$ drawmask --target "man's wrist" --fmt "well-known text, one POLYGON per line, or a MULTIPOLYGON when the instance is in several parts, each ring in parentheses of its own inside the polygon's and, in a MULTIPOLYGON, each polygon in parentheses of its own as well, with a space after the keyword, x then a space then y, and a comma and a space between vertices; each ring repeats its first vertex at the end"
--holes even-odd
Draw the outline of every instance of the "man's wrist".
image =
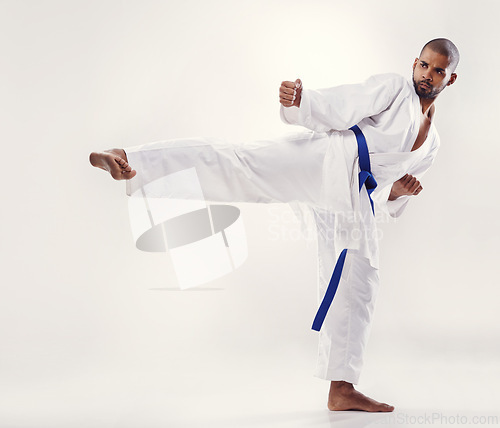
POLYGON ((388 198, 389 201, 393 201, 399 198, 401 195, 396 194, 392 189, 391 191, 388 198))

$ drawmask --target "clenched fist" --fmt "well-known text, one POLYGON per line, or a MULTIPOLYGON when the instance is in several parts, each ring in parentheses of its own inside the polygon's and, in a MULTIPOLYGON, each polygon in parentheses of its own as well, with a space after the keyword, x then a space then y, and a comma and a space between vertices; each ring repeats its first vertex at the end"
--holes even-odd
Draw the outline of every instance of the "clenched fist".
POLYGON ((388 199, 392 201, 403 195, 418 195, 423 189, 419 181, 413 176, 409 174, 407 174, 393 184, 390 194, 388 199))
POLYGON ((288 81, 283 81, 281 84, 279 94, 280 99, 280 103, 285 107, 289 107, 294 106, 298 107, 300 106, 302 87, 302 83, 300 79, 298 79, 294 82, 288 81))

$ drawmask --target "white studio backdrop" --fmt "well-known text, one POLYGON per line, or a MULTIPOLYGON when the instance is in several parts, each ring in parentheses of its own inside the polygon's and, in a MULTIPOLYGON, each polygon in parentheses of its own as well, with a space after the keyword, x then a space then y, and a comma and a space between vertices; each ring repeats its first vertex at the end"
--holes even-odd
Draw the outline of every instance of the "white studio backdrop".
POLYGON ((396 224, 382 224, 381 288, 361 388, 406 407, 488 411, 498 408, 490 394, 499 379, 498 266, 498 198, 496 160, 500 155, 495 129, 499 114, 500 91, 495 80, 500 60, 495 53, 500 37, 496 19, 498 8, 495 1, 462 2, 334 1, 34 1, 0 1, 0 69, 3 200, 1 213, 0 386, 0 427, 60 427, 199 426, 191 405, 218 421, 214 426, 235 426, 230 415, 288 415, 267 425, 249 417, 247 425, 274 426, 288 422, 290 401, 323 415, 327 384, 312 377, 316 353, 316 335, 310 328, 317 304, 315 243, 298 238, 298 225, 286 206, 239 204, 248 240, 248 259, 237 271, 196 289, 179 292, 169 255, 143 253, 134 248, 129 224, 125 186, 88 164, 89 152, 179 137, 212 136, 236 143, 273 136, 296 130, 279 122, 278 88, 282 80, 301 78, 305 87, 316 88, 359 82, 375 73, 396 72, 409 77, 413 61, 426 41, 436 37, 450 37, 462 52, 457 82, 438 98, 435 122, 443 142, 436 163, 423 181, 424 190, 396 224), (420 395, 421 379, 434 383, 433 391, 420 395))

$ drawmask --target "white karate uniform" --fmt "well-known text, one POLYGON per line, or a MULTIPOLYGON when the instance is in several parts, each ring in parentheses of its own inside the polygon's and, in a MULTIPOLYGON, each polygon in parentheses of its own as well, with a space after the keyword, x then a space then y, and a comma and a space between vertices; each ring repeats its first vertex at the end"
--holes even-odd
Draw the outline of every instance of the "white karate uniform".
MULTIPOLYGON (((376 226, 366 189, 358 187, 357 143, 353 132, 347 129, 357 124, 365 136, 370 154, 371 168, 378 185, 372 196, 378 210, 395 217, 401 214, 411 197, 405 196, 393 201, 387 201, 392 184, 407 173, 414 175, 419 179, 432 163, 439 145, 438 135, 433 125, 424 144, 417 150, 410 152, 420 129, 421 106, 411 81, 394 74, 372 76, 363 84, 347 85, 321 90, 303 89, 300 107, 281 108, 281 118, 286 123, 304 126, 310 130, 271 140, 265 140, 235 145, 212 139, 199 138, 174 140, 151 143, 126 149, 128 161, 137 172, 137 176, 127 182, 127 195, 134 195, 147 184, 172 173, 195 166, 206 201, 231 202, 288 203, 300 215, 308 211, 315 224, 318 246, 318 279, 320 300, 325 293, 338 256, 344 248, 349 248, 336 295, 320 332, 317 376, 329 380, 343 380, 356 384, 359 378, 378 285, 378 242, 376 238, 376 226)), ((182 198, 177 189, 164 188, 153 197, 182 198)))

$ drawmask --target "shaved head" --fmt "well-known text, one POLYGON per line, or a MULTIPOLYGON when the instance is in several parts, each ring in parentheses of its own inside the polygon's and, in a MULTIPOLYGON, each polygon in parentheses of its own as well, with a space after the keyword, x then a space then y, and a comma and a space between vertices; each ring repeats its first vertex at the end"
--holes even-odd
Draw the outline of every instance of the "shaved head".
POLYGON ((444 56, 448 57, 449 61, 449 67, 453 73, 454 72, 459 62, 460 57, 459 52, 457 48, 454 43, 449 40, 445 38, 438 38, 430 41, 423 47, 420 56, 421 56, 423 51, 428 48, 435 52, 444 56))

